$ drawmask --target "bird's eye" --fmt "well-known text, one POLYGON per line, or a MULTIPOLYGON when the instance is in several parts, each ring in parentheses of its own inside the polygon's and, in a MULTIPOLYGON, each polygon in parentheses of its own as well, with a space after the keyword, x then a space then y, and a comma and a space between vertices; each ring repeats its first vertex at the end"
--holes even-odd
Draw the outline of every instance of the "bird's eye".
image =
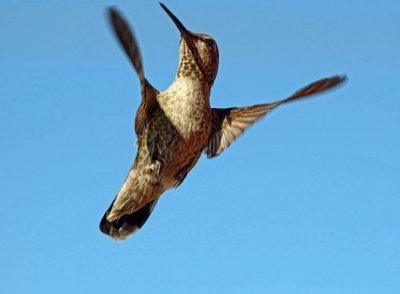
POLYGON ((212 39, 208 39, 207 41, 206 39, 206 43, 208 47, 213 47, 214 45, 214 41, 212 39))

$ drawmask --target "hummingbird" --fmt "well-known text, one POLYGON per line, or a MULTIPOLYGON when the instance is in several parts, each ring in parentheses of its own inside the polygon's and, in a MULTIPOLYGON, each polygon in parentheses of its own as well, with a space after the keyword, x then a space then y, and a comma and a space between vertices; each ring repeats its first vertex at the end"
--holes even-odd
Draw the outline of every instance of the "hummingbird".
POLYGON ((166 190, 178 187, 196 164, 203 152, 210 158, 220 155, 233 141, 258 120, 280 105, 326 91, 342 83, 347 77, 339 75, 321 79, 302 88, 287 98, 275 102, 244 107, 214 108, 210 107, 210 93, 218 71, 219 53, 216 41, 209 35, 189 31, 181 22, 164 4, 160 3, 161 7, 172 20, 180 33, 180 58, 175 80, 165 91, 159 92, 145 77, 140 50, 134 34, 129 25, 115 8, 109 8, 108 13, 113 30, 139 78, 141 87, 141 100, 135 120, 135 130, 137 137, 137 154, 123 185, 100 222, 100 231, 116 240, 124 240, 143 226, 149 217, 161 196, 166 190))

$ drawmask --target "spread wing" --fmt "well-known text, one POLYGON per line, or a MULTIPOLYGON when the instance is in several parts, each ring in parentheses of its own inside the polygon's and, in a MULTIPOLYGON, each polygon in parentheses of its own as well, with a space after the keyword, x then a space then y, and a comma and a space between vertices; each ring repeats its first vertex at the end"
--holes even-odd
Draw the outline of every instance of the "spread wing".
POLYGON ((135 131, 139 137, 142 133, 146 124, 149 119, 149 115, 158 104, 156 99, 158 92, 147 80, 144 75, 141 55, 139 47, 133 32, 126 21, 123 18, 114 8, 109 8, 109 16, 114 32, 119 40, 121 45, 138 75, 141 83, 142 100, 138 110, 135 122, 135 131))
POLYGON ((282 104, 322 92, 327 90, 343 82, 347 78, 344 76, 334 76, 329 78, 325 78, 312 83, 296 92, 288 98, 272 103, 256 105, 248 107, 230 108, 225 109, 213 108, 213 128, 210 136, 208 145, 205 150, 208 158, 211 158, 219 155, 225 149, 250 126, 273 109, 282 104))

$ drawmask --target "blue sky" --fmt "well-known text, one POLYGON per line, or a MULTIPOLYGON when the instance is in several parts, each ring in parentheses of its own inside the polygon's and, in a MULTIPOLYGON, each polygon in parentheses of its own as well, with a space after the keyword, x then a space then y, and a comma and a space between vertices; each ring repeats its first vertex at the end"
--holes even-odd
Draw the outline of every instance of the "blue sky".
POLYGON ((0 258, 1 293, 391 293, 400 293, 400 155, 400 86, 399 1, 266 1, 170 1, 165 3, 191 31, 211 34, 219 44, 220 69, 212 94, 212 105, 218 107, 250 105, 283 98, 312 81, 335 74, 347 74, 350 80, 339 89, 306 101, 283 106, 259 122, 219 157, 212 160, 202 159, 179 188, 165 193, 148 222, 138 233, 124 242, 115 242, 99 232, 97 223, 121 186, 135 155, 133 121, 139 101, 140 92, 138 79, 112 34, 105 16, 105 8, 115 4, 130 21, 139 40, 147 78, 161 90, 165 90, 174 78, 178 60, 179 33, 156 1, 132 1, 1 1, 0 6, 1 45, 0 50, 0 151, 2 187, 0 258))

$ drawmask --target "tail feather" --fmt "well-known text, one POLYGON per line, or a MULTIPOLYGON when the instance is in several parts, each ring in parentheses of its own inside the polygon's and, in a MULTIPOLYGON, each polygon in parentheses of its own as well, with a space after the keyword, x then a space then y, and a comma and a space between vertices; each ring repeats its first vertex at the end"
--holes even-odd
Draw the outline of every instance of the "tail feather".
POLYGON ((151 214, 159 198, 157 198, 151 202, 150 202, 143 207, 131 214, 124 215, 116 220, 111 222, 106 219, 111 210, 114 204, 114 201, 110 207, 104 215, 100 223, 100 230, 105 234, 117 240, 124 240, 132 234, 139 230, 145 223, 151 214))

